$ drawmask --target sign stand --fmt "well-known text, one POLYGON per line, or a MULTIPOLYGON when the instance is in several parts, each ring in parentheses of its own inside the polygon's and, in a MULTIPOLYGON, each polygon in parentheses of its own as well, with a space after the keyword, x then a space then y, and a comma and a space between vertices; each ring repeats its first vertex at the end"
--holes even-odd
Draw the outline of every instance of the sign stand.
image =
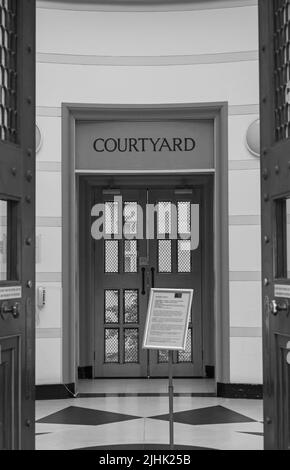
POLYGON ((143 341, 143 348, 147 349, 164 350, 168 350, 168 385, 169 407, 169 446, 172 451, 174 448, 174 420, 173 411, 174 399, 173 376, 173 351, 184 351, 186 348, 186 342, 189 320, 191 312, 193 289, 152 288, 150 294, 149 303, 147 313, 145 329, 143 341))
POLYGON ((173 350, 169 350, 169 383, 168 387, 169 397, 169 428, 170 446, 170 450, 174 450, 174 428, 173 407, 174 394, 173 377, 173 350))

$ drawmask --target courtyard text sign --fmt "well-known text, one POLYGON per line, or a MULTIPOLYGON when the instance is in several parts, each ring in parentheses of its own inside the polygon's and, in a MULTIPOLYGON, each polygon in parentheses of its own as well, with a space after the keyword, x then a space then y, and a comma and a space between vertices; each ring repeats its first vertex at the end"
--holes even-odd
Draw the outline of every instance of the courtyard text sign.
POLYGON ((92 122, 82 121, 76 123, 75 150, 76 158, 76 170, 82 171, 129 172, 156 172, 163 171, 167 172, 214 169, 214 130, 213 121, 183 120, 171 121, 97 121, 92 122))
POLYGON ((94 140, 93 146, 95 151, 99 153, 102 152, 115 152, 117 151, 121 153, 126 152, 162 152, 166 151, 173 152, 190 152, 194 150, 196 146, 196 141, 190 137, 186 137, 182 138, 178 137, 169 138, 163 137, 154 138, 148 137, 132 137, 116 138, 112 137, 106 138, 99 137, 94 140))

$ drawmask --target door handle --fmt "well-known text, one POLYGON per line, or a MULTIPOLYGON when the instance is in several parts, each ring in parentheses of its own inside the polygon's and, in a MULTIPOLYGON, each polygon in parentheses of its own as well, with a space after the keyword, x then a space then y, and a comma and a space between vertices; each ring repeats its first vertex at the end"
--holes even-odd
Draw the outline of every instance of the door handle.
POLYGON ((142 278, 142 289, 141 294, 144 295, 145 295, 146 291, 145 290, 145 271, 146 271, 145 267, 143 267, 141 268, 142 278))
POLYGON ((289 304, 288 300, 284 300, 276 301, 275 299, 270 302, 270 308, 271 312, 274 316, 278 315, 279 312, 287 312, 288 315, 289 313, 289 304))
POLYGON ((155 268, 153 267, 151 267, 151 287, 154 288, 155 282, 155 268))
POLYGON ((10 315, 15 319, 19 318, 20 314, 20 304, 16 302, 11 306, 9 307, 8 303, 7 302, 3 302, 5 303, 2 303, 0 313, 3 320, 6 320, 8 316, 9 315, 10 315))

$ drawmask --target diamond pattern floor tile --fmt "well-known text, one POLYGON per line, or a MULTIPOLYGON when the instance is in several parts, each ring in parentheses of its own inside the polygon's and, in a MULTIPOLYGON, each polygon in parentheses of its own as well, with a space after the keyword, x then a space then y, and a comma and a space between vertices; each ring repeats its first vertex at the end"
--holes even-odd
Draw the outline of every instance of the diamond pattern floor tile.
POLYGON ((39 423, 67 424, 78 425, 90 425, 94 426, 111 423, 131 420, 135 419, 139 419, 139 417, 135 416, 116 413, 106 411, 96 410, 80 407, 70 406, 60 411, 49 415, 37 421, 39 423))
MULTIPOLYGON (((219 405, 215 406, 191 410, 174 413, 174 421, 179 423, 193 425, 203 425, 218 424, 252 422, 256 421, 246 416, 219 405)), ((166 415, 152 416, 152 419, 169 420, 169 416, 167 413, 166 415)))

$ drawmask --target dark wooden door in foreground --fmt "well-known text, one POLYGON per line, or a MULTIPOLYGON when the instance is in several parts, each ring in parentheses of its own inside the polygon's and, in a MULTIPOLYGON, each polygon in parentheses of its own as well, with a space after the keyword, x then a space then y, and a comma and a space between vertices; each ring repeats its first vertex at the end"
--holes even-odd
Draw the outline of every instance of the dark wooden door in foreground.
POLYGON ((260 73, 261 95, 261 138, 262 234, 262 265, 263 287, 263 339, 264 361, 264 415, 265 449, 290 449, 290 285, 290 91, 290 2, 285 0, 261 0, 259 4, 260 32, 260 73))
POLYGON ((34 289, 35 261, 34 257, 35 205, 35 160, 34 156, 35 110, 34 102, 35 86, 35 0, 1 0, 0 5, 0 449, 33 449, 34 445, 34 289))
POLYGON ((150 287, 194 288, 195 289, 192 316, 188 332, 186 351, 174 354, 174 376, 202 376, 201 278, 200 210, 201 204, 200 189, 150 188, 140 188, 108 190, 100 188, 95 191, 95 201, 100 202, 104 205, 104 238, 94 241, 95 277, 95 322, 96 326, 95 339, 95 377, 127 377, 168 376, 168 359, 166 351, 143 351, 142 345, 150 287), (191 233, 194 239, 188 238, 191 233))

